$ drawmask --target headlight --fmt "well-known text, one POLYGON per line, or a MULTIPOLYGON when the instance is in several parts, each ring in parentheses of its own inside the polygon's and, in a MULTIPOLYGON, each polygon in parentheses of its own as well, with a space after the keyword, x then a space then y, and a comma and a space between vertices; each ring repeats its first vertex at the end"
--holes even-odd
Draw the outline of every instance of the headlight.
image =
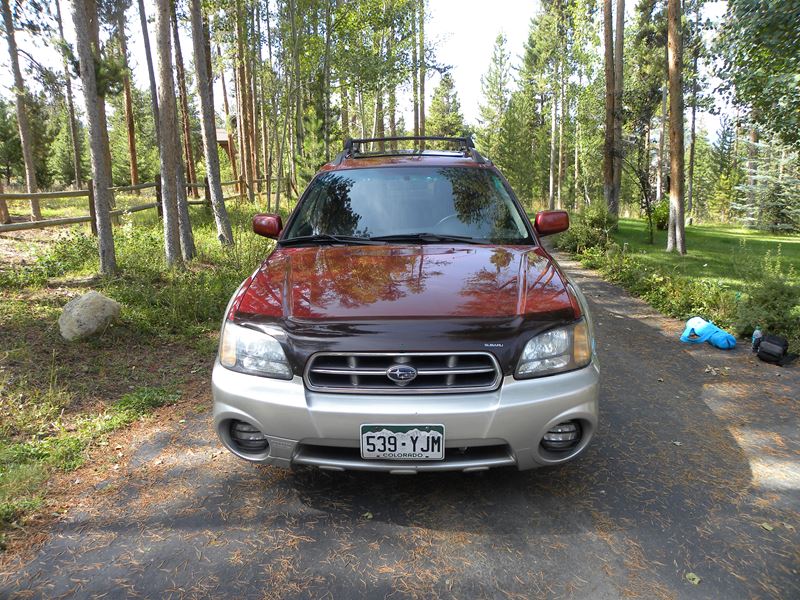
POLYGON ((591 343, 589 331, 586 320, 582 319, 576 323, 565 327, 551 330, 537 336, 528 341, 520 358, 515 374, 516 378, 526 378, 537 377, 577 369, 588 365, 591 360, 591 343))
POLYGON ((223 328, 219 350, 219 360, 223 366, 234 371, 267 377, 283 379, 292 379, 292 373, 281 344, 273 337, 259 331, 237 325, 227 321, 223 328))

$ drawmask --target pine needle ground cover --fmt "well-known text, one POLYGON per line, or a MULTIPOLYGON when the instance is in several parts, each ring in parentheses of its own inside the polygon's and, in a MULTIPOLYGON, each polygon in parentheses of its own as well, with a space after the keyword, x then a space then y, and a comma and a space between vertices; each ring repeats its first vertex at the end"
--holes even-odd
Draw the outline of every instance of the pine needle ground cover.
POLYGON ((40 231, 35 238, 23 235, 1 240, 3 261, 0 265, 0 550, 4 533, 55 507, 52 496, 60 493, 53 482, 85 464, 111 472, 120 458, 109 437, 131 425, 191 404, 195 396, 186 390, 201 388, 208 380, 215 353, 219 323, 227 301, 240 282, 250 274, 270 250, 272 241, 253 235, 250 224, 255 205, 231 206, 230 211, 238 244, 226 249, 217 241, 213 218, 203 207, 191 208, 198 257, 182 271, 170 271, 164 264, 162 225, 154 210, 125 217, 114 231, 120 274, 112 278, 99 278, 96 240, 85 225, 40 231), (102 334, 81 342, 66 343, 60 336, 57 321, 64 303, 90 290, 99 291, 123 304, 121 319, 102 334))

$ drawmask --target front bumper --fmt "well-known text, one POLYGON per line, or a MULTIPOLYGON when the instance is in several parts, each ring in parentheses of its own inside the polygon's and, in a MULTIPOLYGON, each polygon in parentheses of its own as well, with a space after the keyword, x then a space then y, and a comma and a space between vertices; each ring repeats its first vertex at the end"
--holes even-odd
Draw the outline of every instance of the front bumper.
POLYGON ((288 467, 295 465, 311 465, 330 470, 352 469, 404 473, 453 470, 476 471, 498 466, 515 466, 521 470, 562 463, 575 458, 586 448, 597 426, 599 377, 597 365, 595 360, 588 367, 575 371, 536 379, 520 380, 507 376, 498 390, 484 393, 405 396, 320 393, 308 390, 299 376, 287 381, 242 374, 215 364, 212 377, 215 429, 226 447, 241 458, 257 463, 288 467), (397 461, 360 459, 359 432, 361 423, 414 424, 444 424, 446 433, 445 443, 446 457, 441 461, 397 461), (550 453, 539 445, 543 436, 553 425, 570 420, 578 420, 582 430, 581 442, 565 454, 550 453), (265 452, 255 454, 240 451, 230 437, 229 426, 232 419, 248 422, 266 434, 269 444, 265 452))

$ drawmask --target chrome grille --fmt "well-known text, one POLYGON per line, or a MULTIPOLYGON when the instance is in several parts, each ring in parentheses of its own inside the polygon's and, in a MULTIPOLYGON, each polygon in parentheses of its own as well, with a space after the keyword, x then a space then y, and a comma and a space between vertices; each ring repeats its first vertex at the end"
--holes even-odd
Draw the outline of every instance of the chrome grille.
POLYGON ((491 391, 498 387, 503 375, 494 356, 487 352, 470 353, 320 353, 311 357, 306 366, 305 381, 308 388, 314 391, 323 391, 343 393, 376 393, 399 394, 444 393, 491 391), (412 380, 395 381, 389 377, 390 368, 397 367, 411 367, 417 374, 412 380))

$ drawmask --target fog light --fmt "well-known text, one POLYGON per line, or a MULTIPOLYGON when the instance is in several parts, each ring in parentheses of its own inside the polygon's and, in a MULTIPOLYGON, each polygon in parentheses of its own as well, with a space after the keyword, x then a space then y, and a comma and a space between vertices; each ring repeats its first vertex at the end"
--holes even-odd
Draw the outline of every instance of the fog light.
POLYGON ((265 451, 269 445, 265 435, 257 428, 243 421, 233 420, 230 425, 230 434, 234 444, 240 450, 244 452, 255 453, 260 453, 265 451))
POLYGON ((578 421, 568 421, 557 425, 548 430, 542 439, 541 444, 546 450, 560 452, 566 451, 572 449, 577 446, 581 438, 581 429, 578 421))

